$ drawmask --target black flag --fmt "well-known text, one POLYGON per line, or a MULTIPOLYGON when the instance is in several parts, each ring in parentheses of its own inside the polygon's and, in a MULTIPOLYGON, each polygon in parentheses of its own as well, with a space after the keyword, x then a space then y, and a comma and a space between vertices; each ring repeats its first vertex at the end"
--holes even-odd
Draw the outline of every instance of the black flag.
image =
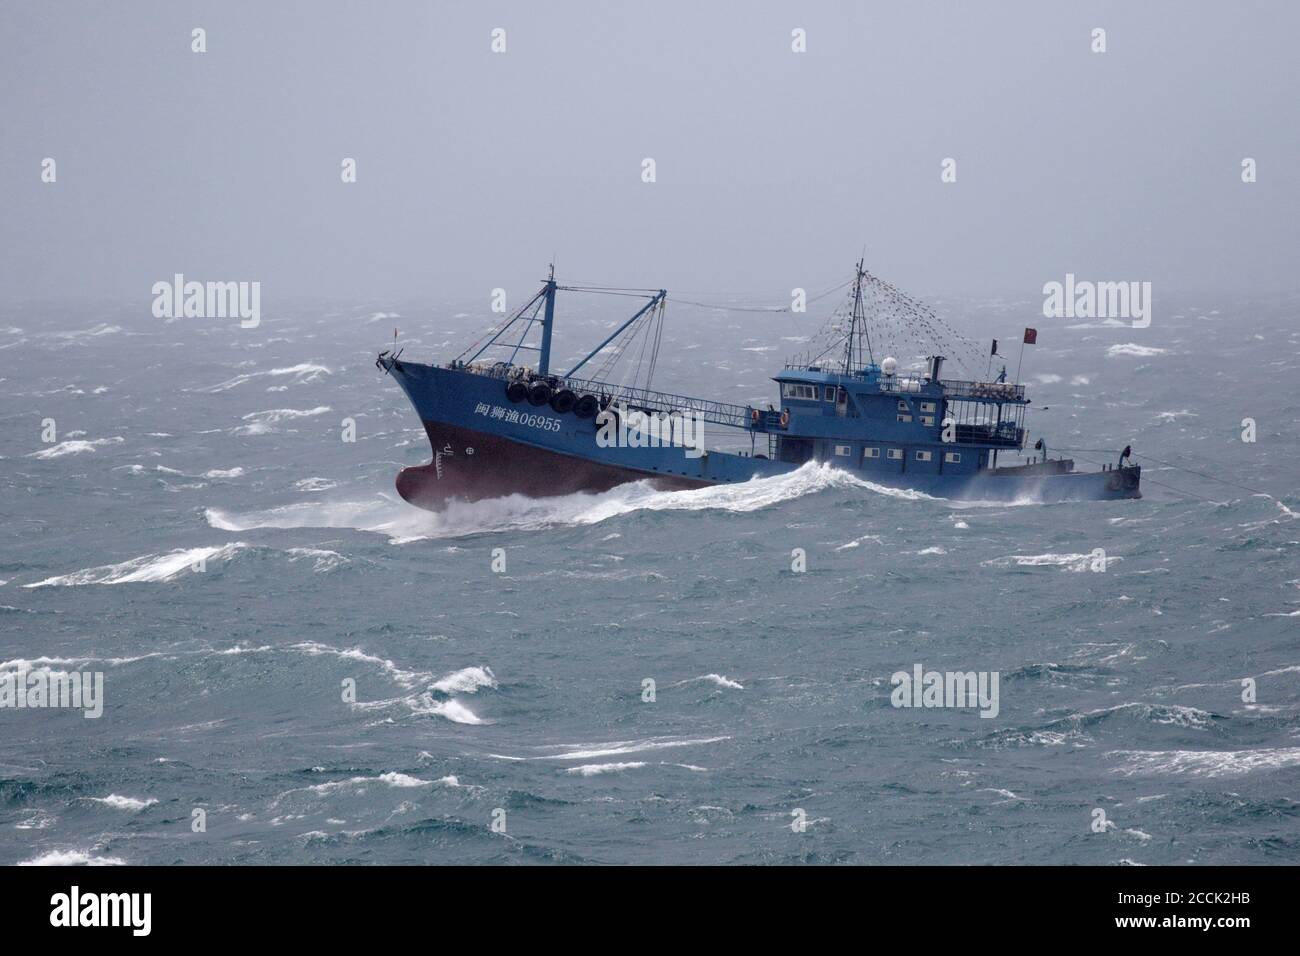
POLYGON ((992 348, 990 353, 990 357, 998 354, 997 349, 997 340, 993 338, 992 343, 992 348))

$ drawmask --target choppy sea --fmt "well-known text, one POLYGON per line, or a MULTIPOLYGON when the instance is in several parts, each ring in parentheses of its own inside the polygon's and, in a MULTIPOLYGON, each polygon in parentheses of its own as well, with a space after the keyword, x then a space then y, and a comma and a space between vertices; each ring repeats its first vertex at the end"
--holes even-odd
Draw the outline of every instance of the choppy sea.
MULTIPOLYGON (((447 360, 494 318, 480 302, 268 304, 255 330, 226 319, 153 319, 148 302, 12 305, 0 310, 0 672, 102 672, 103 716, 66 708, 0 708, 0 863, 1047 863, 1300 863, 1300 330, 1296 298, 1229 297, 1163 304, 1152 325, 1042 319, 1038 301, 939 301, 939 311, 974 338, 1014 341, 1025 324, 1039 327, 1021 373, 1035 401, 1030 428, 1089 469, 1130 442, 1143 468, 1143 500, 1055 504, 955 502, 879 487, 813 464, 787 477, 671 494, 633 483, 599 495, 489 501, 424 514, 395 496, 395 471, 430 459, 426 439, 402 392, 372 364, 397 327, 407 359, 447 360), (997 674, 998 710, 893 707, 891 674, 925 670, 997 674)), ((813 334, 816 318, 669 305, 657 386, 742 402, 773 399, 772 373, 813 334)), ((557 353, 579 357, 623 311, 623 299, 560 312, 557 353)))

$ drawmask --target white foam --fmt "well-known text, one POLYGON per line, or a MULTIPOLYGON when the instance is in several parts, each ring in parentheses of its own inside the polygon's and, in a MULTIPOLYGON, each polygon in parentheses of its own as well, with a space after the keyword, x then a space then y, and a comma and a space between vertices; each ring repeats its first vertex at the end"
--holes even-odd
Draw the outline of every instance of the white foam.
POLYGON ((357 776, 342 780, 289 790, 279 794, 270 803, 270 807, 276 807, 287 797, 297 793, 328 794, 344 789, 364 787, 375 784, 381 784, 397 789, 412 789, 440 784, 459 786, 454 777, 445 777, 438 781, 428 781, 398 772, 385 772, 373 777, 357 776))
POLYGON ((222 546, 181 549, 158 555, 146 555, 118 564, 95 567, 49 578, 22 587, 29 588, 52 586, 74 586, 94 584, 153 583, 168 581, 187 573, 195 573, 193 566, 199 562, 228 560, 250 546, 243 542, 235 542, 222 546))
POLYGON ((482 687, 497 689, 498 683, 490 668, 486 667, 471 666, 464 668, 446 676, 433 683, 430 689, 445 694, 465 693, 472 694, 482 687))
POLYGON ((397 666, 393 661, 370 654, 358 648, 341 649, 317 642, 301 642, 290 646, 290 649, 314 656, 329 655, 344 660, 358 661, 378 666, 390 675, 401 686, 410 688, 429 679, 430 675, 426 672, 406 670, 397 666))
POLYGON ((317 477, 311 477, 294 482, 294 486, 297 490, 309 492, 321 492, 330 490, 337 486, 337 483, 328 479, 317 477))
POLYGON ((96 451, 100 447, 125 442, 123 437, 113 437, 104 439, 90 440, 71 440, 62 442, 45 449, 28 454, 27 457, 32 457, 40 459, 49 459, 61 457, 72 454, 77 454, 96 451))
POLYGON ((546 749, 556 749, 561 752, 526 758, 511 757, 495 754, 488 755, 494 758, 516 760, 526 759, 543 760, 588 760, 654 750, 703 745, 728 740, 728 736, 700 738, 657 738, 635 741, 615 741, 607 743, 573 744, 555 745, 546 749))
POLYGON ((330 406, 318 406, 311 409, 296 409, 286 408, 272 409, 248 414, 241 417, 249 424, 234 429, 232 433, 246 436, 266 434, 274 432, 273 425, 283 422, 322 415, 331 411, 330 406))
POLYGON ((67 866, 74 865, 97 866, 119 866, 126 865, 126 861, 119 858, 111 857, 95 856, 91 851, 73 849, 69 850, 47 852, 31 859, 19 862, 18 866, 67 866))
POLYGON ((672 686, 681 686, 688 683, 703 681, 711 682, 721 687, 731 689, 742 690, 745 688, 740 683, 720 674, 714 673, 711 673, 680 682, 672 686))
POLYGON ((305 548, 289 548, 286 552, 290 557, 291 561, 302 558, 309 558, 315 560, 314 573, 326 573, 349 563, 349 559, 335 551, 325 549, 305 548))
POLYGON ((1151 346, 1145 346, 1133 343, 1111 345, 1107 351, 1107 356, 1112 358, 1121 357, 1135 357, 1144 358, 1164 354, 1168 350, 1151 346))
POLYGON ((1116 770, 1126 775, 1141 773, 1169 773, 1211 778, 1243 776, 1256 771, 1265 771, 1300 766, 1300 747, 1227 751, 1115 751, 1108 755, 1118 757, 1127 761, 1128 766, 1116 770))
POLYGON ((407 702, 414 714, 421 715, 439 716, 455 723, 471 725, 481 725, 485 722, 464 705, 455 699, 444 701, 434 700, 428 693, 407 702))
POLYGON ((101 803, 111 808, 138 812, 159 802, 156 798, 149 798, 145 799, 129 797, 115 794, 111 794, 107 797, 101 798, 89 798, 95 802, 101 803))
POLYGON ((200 392, 215 393, 225 391, 236 387, 255 378, 292 376, 296 385, 318 380, 322 375, 332 374, 332 370, 325 366, 308 363, 301 363, 294 366, 238 375, 231 379, 213 386, 194 390, 200 392))
POLYGON ((205 512, 209 525, 225 531, 244 531, 256 528, 348 528, 387 535, 392 543, 405 543, 421 539, 507 531, 543 530, 559 526, 587 526, 637 511, 696 511, 717 510, 735 513, 752 512, 829 489, 855 489, 908 501, 942 501, 918 491, 888 487, 858 479, 842 469, 825 464, 809 463, 788 474, 682 491, 657 491, 646 481, 628 483, 599 494, 581 493, 536 500, 517 495, 475 502, 451 501, 443 512, 425 512, 388 496, 360 501, 326 502, 310 501, 239 515, 212 508, 205 512))
MULTIPOLYGON (((1029 567, 1052 566, 1075 572, 1089 571, 1094 560, 1092 554, 1074 553, 1049 553, 1040 555, 1014 555, 983 561, 982 566, 1005 567, 1013 565, 1029 567)), ((1119 556, 1106 556, 1104 560, 1107 568, 1112 563, 1124 560, 1119 556)))
POLYGON ((646 766, 645 762, 615 762, 600 764, 590 764, 567 768, 565 772, 572 774, 579 774, 585 777, 609 773, 616 773, 631 769, 637 769, 646 766))

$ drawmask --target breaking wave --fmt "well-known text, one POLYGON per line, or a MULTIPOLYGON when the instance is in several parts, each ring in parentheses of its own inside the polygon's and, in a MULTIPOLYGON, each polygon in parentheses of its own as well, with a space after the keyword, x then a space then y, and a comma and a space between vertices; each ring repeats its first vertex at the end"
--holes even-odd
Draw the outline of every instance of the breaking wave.
POLYGON ((788 474, 682 491, 658 491, 647 481, 628 483, 602 493, 579 493, 552 498, 533 499, 518 495, 475 502, 451 502, 443 512, 426 512, 385 495, 367 501, 303 502, 238 515, 211 507, 205 511, 207 523, 218 530, 241 532, 259 528, 345 528, 387 535, 393 543, 474 534, 590 525, 633 512, 709 511, 748 513, 824 491, 836 489, 860 490, 906 501, 944 501, 917 491, 888 487, 854 477, 840 468, 812 462, 788 474))
POLYGON ((191 573, 202 573, 211 563, 226 562, 242 555, 256 552, 285 555, 291 563, 304 560, 313 560, 315 573, 325 573, 349 564, 349 559, 334 551, 311 548, 291 548, 284 550, 260 547, 237 541, 223 545, 174 550, 159 554, 148 554, 119 563, 93 567, 48 578, 21 586, 27 588, 169 582, 191 573))
POLYGON ((45 449, 31 453, 26 457, 32 457, 40 459, 50 459, 62 457, 68 455, 95 451, 101 446, 124 443, 124 437, 113 437, 104 439, 90 440, 71 440, 62 442, 45 449))
POLYGON ((1229 751, 1115 751, 1107 755, 1125 760, 1127 765, 1115 771, 1125 775, 1151 773, 1186 774, 1192 776, 1212 778, 1242 776, 1257 771, 1265 771, 1300 766, 1300 747, 1286 748, 1269 748, 1229 751))
POLYGON ((1145 358, 1163 354, 1168 350, 1161 348, 1131 343, 1111 345, 1107 351, 1107 356, 1112 358, 1119 357, 1132 357, 1145 358))
POLYGON ((216 385, 192 390, 197 392, 216 393, 228 390, 260 377, 291 377, 294 385, 316 381, 323 375, 332 375, 332 370, 325 366, 309 363, 301 363, 293 366, 243 374, 234 377, 216 385))
POLYGON ((73 850, 50 851, 33 858, 19 862, 18 866, 68 866, 73 865, 96 866, 119 866, 126 865, 126 860, 114 857, 97 856, 91 851, 72 849, 73 850))
POLYGON ((259 435, 274 432, 273 426, 281 422, 316 416, 327 413, 332 409, 328 406, 318 406, 311 409, 302 410, 287 408, 273 409, 252 413, 242 416, 242 420, 249 423, 233 430, 233 434, 246 435, 259 435))
MULTIPOLYGON (((1040 555, 1013 555, 982 561, 981 565, 991 567, 1058 567, 1064 570, 1075 572, 1090 571, 1094 558, 1092 554, 1074 553, 1048 553, 1040 555)), ((1103 558, 1099 557, 1094 560, 1105 561, 1105 568, 1123 559, 1119 556, 1107 556, 1103 558)))
POLYGON ((68 574, 55 576, 22 587, 29 588, 53 586, 78 586, 83 585, 158 582, 170 581, 183 574, 192 572, 195 565, 201 562, 228 560, 251 546, 241 541, 221 546, 174 550, 165 554, 146 555, 117 564, 94 567, 68 574))

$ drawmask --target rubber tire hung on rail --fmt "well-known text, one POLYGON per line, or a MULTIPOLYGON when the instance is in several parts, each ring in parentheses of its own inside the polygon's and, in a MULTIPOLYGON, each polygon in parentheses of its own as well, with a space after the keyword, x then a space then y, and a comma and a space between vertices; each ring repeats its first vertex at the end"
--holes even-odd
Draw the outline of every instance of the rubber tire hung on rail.
POLYGON ((550 386, 544 382, 535 382, 528 388, 528 400, 531 405, 538 407, 548 404, 551 399, 552 394, 552 390, 550 386))

